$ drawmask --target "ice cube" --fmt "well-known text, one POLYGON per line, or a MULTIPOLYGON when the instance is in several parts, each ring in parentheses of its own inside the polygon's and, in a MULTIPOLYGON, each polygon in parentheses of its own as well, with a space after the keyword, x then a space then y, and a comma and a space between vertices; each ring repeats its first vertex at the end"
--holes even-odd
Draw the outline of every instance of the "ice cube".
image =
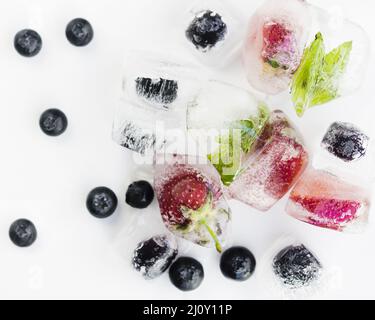
POLYGON ((335 122, 329 128, 322 141, 322 147, 334 156, 346 162, 349 162, 358 160, 365 156, 366 154, 369 142, 369 137, 363 133, 360 129, 353 125, 349 123, 335 122))
POLYGON ((248 156, 242 167, 241 171, 229 188, 229 192, 232 197, 257 209, 263 211, 267 211, 289 191, 306 168, 309 161, 308 153, 299 134, 282 111, 273 111, 269 120, 253 151, 248 156))
POLYGON ((185 33, 184 38, 190 50, 203 64, 213 66, 222 66, 230 62, 240 50, 242 38, 242 33, 239 18, 229 5, 225 1, 211 0, 200 0, 194 2, 190 7, 184 19, 185 23, 183 32, 185 33))
POLYGON ((156 150, 160 150, 164 145, 174 138, 169 136, 167 131, 180 130, 184 131, 186 127, 186 118, 187 106, 196 94, 199 81, 194 80, 192 68, 187 64, 172 59, 167 60, 157 53, 131 52, 126 58, 124 73, 122 97, 116 112, 113 130, 113 139, 119 144, 133 151, 143 154, 151 153, 156 150))
POLYGON ((274 0, 267 0, 256 12, 252 17, 249 24, 245 45, 243 51, 243 61, 249 82, 255 89, 268 94, 276 94, 288 89, 293 74, 299 66, 303 52, 309 36, 312 21, 308 5, 306 2, 298 0, 288 0, 284 1, 274 0))
POLYGON ((368 193, 365 189, 350 182, 347 182, 345 178, 341 178, 326 171, 309 168, 303 175, 291 193, 289 199, 286 210, 289 215, 299 220, 319 227, 326 228, 338 231, 361 232, 366 227, 370 205, 370 201, 368 193))
POLYGON ((330 276, 325 268, 317 257, 305 244, 290 237, 283 236, 265 253, 261 262, 261 277, 268 294, 274 297, 285 299, 307 299, 313 297, 318 294, 321 295, 329 286, 331 282, 330 276))
POLYGON ((176 241, 174 237, 170 235, 158 235, 160 236, 155 236, 138 244, 138 245, 134 252, 132 259, 132 263, 134 268, 139 272, 140 272, 145 279, 150 280, 154 279, 158 277, 164 273, 169 267, 178 254, 178 246, 176 241))
POLYGON ((138 105, 128 100, 121 99, 117 109, 113 126, 113 139, 120 145, 135 152, 142 154, 151 154, 156 150, 160 150, 168 141, 168 135, 166 130, 178 129, 182 129, 186 127, 186 112, 183 108, 172 110, 164 110, 150 107, 140 104, 138 105))
POLYGON ((227 203, 224 197, 219 175, 213 167, 204 159, 197 157, 178 155, 171 155, 166 154, 156 156, 155 167, 155 188, 163 221, 168 229, 177 236, 193 242, 204 247, 209 247, 216 246, 217 251, 221 251, 225 244, 225 240, 229 225, 231 214, 227 203))
POLYGON ((231 183, 241 168, 241 162, 243 157, 253 149, 253 146, 261 134, 268 119, 269 113, 268 109, 264 104, 260 102, 249 92, 241 88, 232 85, 217 81, 209 81, 202 88, 192 104, 188 107, 187 120, 188 131, 191 136, 196 138, 202 148, 198 152, 203 153, 202 156, 209 156, 211 161, 217 169, 222 177, 223 182, 227 185, 231 183))
POLYGON ((181 108, 185 108, 188 103, 199 87, 198 80, 194 78, 197 73, 194 67, 188 63, 170 55, 166 58, 163 54, 156 52, 131 51, 126 57, 125 60, 123 84, 123 97, 133 103, 139 105, 139 104, 160 110, 168 110, 181 108))

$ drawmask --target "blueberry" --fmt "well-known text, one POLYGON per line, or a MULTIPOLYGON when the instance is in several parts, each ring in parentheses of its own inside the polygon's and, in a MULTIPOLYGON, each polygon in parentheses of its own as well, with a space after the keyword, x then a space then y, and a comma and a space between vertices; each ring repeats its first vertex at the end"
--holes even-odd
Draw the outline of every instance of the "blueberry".
POLYGON ((95 217, 101 219, 107 218, 111 216, 115 211, 117 207, 118 203, 117 197, 113 191, 108 188, 104 187, 98 187, 90 192, 87 198, 86 205, 89 212, 95 217))
POLYGON ((126 203, 132 207, 135 208, 140 209, 144 209, 148 207, 152 202, 154 198, 154 192, 153 188, 149 182, 145 181, 139 181, 132 183, 128 188, 126 195, 126 203))
POLYGON ((144 278, 149 279, 154 279, 158 277, 164 273, 169 267, 172 263, 176 257, 178 253, 177 244, 174 238, 166 236, 157 236, 150 239, 139 244, 134 253, 132 263, 134 267, 137 271, 141 272, 144 278))
POLYGON ((318 279, 321 273, 322 266, 315 256, 303 245, 296 246, 289 246, 278 253, 273 262, 273 266, 274 272, 285 286, 291 289, 297 289, 308 286, 313 282, 318 279))
POLYGON ((194 19, 188 28, 186 32, 186 37, 195 45, 197 49, 205 50, 210 49, 216 45, 220 41, 224 40, 227 33, 227 25, 223 22, 222 17, 218 14, 209 10, 201 13, 194 19))
POLYGON ((84 19, 79 18, 75 19, 69 23, 66 29, 66 36, 70 43, 76 46, 80 47, 88 45, 92 40, 94 36, 94 32, 92 27, 90 23, 86 20, 84 19))
POLYGON ((28 247, 30 246, 36 241, 37 237, 37 231, 33 223, 28 220, 24 219, 22 219, 15 221, 11 226, 9 231, 9 235, 11 240, 16 246, 21 247, 28 247))
POLYGON ((323 139, 322 143, 322 147, 332 154, 345 162, 349 162, 357 160, 365 156, 369 142, 369 138, 353 125, 349 123, 344 123, 336 122, 331 125, 323 139))
POLYGON ((36 31, 28 29, 26 29, 17 33, 14 40, 14 46, 18 53, 23 56, 26 57, 33 57, 37 55, 40 51, 42 47, 42 40, 40 36, 36 31))
POLYGON ((174 286, 183 291, 191 291, 197 289, 201 284, 204 279, 204 272, 203 267, 200 262, 192 258, 186 257, 181 257, 174 262, 170 268, 169 275, 170 279, 174 286))
POLYGON ((40 127, 45 134, 51 136, 58 136, 62 134, 66 131, 68 125, 68 121, 67 118, 63 112, 57 109, 49 109, 44 112, 41 116, 39 121, 40 127))
POLYGON ((164 79, 160 78, 161 79, 141 78, 136 78, 136 90, 138 94, 148 100, 153 101, 160 104, 171 104, 176 100, 177 96, 178 89, 178 85, 177 81, 164 79))
POLYGON ((229 249, 222 254, 220 265, 221 270, 224 276, 231 279, 239 281, 244 281, 249 279, 255 270, 256 264, 256 260, 253 254, 247 249, 243 247, 234 247, 229 249))

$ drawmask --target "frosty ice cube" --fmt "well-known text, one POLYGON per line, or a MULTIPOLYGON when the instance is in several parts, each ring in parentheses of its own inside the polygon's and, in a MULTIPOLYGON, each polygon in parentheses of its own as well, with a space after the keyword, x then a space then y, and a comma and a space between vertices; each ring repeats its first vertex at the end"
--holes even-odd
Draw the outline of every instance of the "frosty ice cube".
POLYGON ((168 141, 168 135, 165 130, 180 129, 186 127, 186 112, 183 108, 172 110, 164 110, 150 107, 140 104, 138 105, 128 100, 122 99, 119 103, 116 113, 113 126, 113 131, 112 135, 115 142, 124 147, 140 154, 152 154, 154 150, 160 150, 168 141))
POLYGON ((342 17, 313 6, 304 1, 294 0, 289 0, 281 2, 276 0, 268 0, 256 13, 251 20, 248 34, 243 52, 243 59, 250 84, 258 90, 272 95, 277 94, 291 88, 291 99, 298 115, 302 116, 308 108, 327 103, 336 98, 356 90, 361 85, 369 53, 369 43, 366 33, 358 26, 342 17))
POLYGON ((258 101, 246 90, 218 81, 209 81, 202 88, 191 105, 188 106, 187 121, 188 131, 190 135, 198 140, 202 151, 198 150, 204 156, 208 156, 211 162, 216 168, 220 174, 224 185, 230 185, 233 181, 241 168, 242 158, 251 152, 255 143, 262 133, 269 116, 269 110, 264 104, 258 101))
POLYGON ((348 182, 344 179, 323 170, 317 170, 310 167, 303 175, 291 193, 286 210, 289 215, 301 221, 320 227, 339 231, 362 232, 367 223, 370 204, 368 192, 363 188, 348 182))
POLYGON ((220 253, 224 245, 230 219, 231 213, 223 194, 223 190, 220 182, 220 178, 215 169, 209 164, 201 164, 207 163, 207 159, 178 155, 158 155, 156 158, 155 175, 155 188, 163 221, 168 229, 177 236, 193 242, 204 247, 210 247, 215 246, 220 253))
POLYGON ((178 246, 174 237, 170 235, 159 235, 140 242, 134 252, 132 259, 132 264, 136 271, 140 272, 143 277, 147 280, 152 280, 162 275, 170 266, 178 254, 178 246))
POLYGON ((289 88, 290 83, 292 76, 299 66, 302 56, 311 28, 311 17, 307 3, 299 0, 288 0, 284 1, 274 0, 267 0, 256 12, 252 17, 250 21, 243 53, 243 60, 246 70, 249 82, 255 89, 268 94, 277 94, 289 88))
POLYGON ((194 55, 202 62, 207 65, 223 65, 228 62, 238 51, 240 47, 242 38, 242 34, 238 17, 224 1, 212 0, 199 0, 194 3, 187 14, 185 20, 186 20, 184 32, 185 32, 185 41, 194 55))
POLYGON ((194 67, 183 61, 181 61, 177 58, 168 56, 168 59, 160 53, 152 52, 133 51, 128 54, 125 59, 123 86, 123 97, 128 100, 137 105, 142 105, 161 110, 169 110, 173 109, 184 108, 195 92, 198 86, 197 81, 194 77, 194 67))
POLYGON ((352 124, 348 123, 338 122, 334 122, 329 128, 322 141, 322 147, 331 154, 336 157, 346 162, 350 162, 358 160, 364 157, 366 154, 369 142, 369 137, 366 135, 358 128, 352 124))
POLYGON ((273 111, 269 120, 252 153, 250 153, 245 161, 239 174, 229 188, 229 192, 232 197, 257 209, 263 211, 267 211, 290 190, 307 166, 309 159, 308 153, 299 134, 282 111, 273 111))
POLYGON ((124 74, 122 97, 116 112, 113 131, 113 138, 119 144, 133 151, 144 154, 158 150, 169 140, 166 130, 184 130, 186 126, 186 108, 197 90, 198 81, 193 80, 191 68, 182 63, 166 60, 159 54, 155 53, 133 52, 127 56, 124 74))

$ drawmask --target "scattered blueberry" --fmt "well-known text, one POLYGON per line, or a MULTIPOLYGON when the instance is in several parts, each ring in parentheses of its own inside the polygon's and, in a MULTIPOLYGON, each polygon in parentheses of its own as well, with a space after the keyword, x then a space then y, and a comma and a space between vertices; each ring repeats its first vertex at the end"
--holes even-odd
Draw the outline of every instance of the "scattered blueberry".
POLYGON ((9 235, 11 240, 16 246, 21 247, 28 247, 30 246, 36 241, 37 237, 37 231, 33 223, 28 220, 24 219, 22 219, 15 221, 11 226, 9 231, 9 235))
POLYGON ((346 162, 357 160, 365 156, 369 142, 369 138, 353 125, 349 123, 336 122, 331 125, 322 141, 322 145, 327 151, 346 162))
POLYGON ((227 25, 223 22, 222 17, 218 14, 209 10, 201 13, 194 19, 188 28, 186 32, 186 37, 195 45, 197 49, 205 50, 210 49, 216 45, 220 41, 224 40, 227 32, 227 25))
POLYGON ((274 258, 273 267, 275 273, 284 285, 291 289, 297 289, 308 286, 320 276, 322 267, 320 263, 306 247, 302 245, 290 246, 284 249, 274 258))
POLYGON ((90 23, 86 20, 84 19, 79 18, 75 19, 69 23, 66 29, 66 36, 70 43, 76 46, 80 47, 88 45, 92 40, 94 36, 94 32, 92 27, 90 23))
POLYGON ((40 36, 36 31, 28 29, 26 29, 17 33, 14 40, 14 46, 18 53, 23 56, 26 57, 33 57, 37 55, 40 51, 42 47, 42 40, 40 36))
POLYGON ((101 219, 107 218, 111 216, 115 211, 117 207, 118 203, 117 197, 113 191, 108 188, 104 187, 98 187, 90 192, 87 198, 86 205, 89 212, 95 217, 101 219))
POLYGON ((66 131, 68 125, 68 121, 67 118, 63 112, 57 109, 49 109, 44 112, 41 116, 39 121, 40 127, 45 134, 51 136, 58 136, 62 134, 66 131))
POLYGON ((228 278, 239 281, 244 281, 249 279, 255 270, 256 264, 256 260, 253 254, 247 249, 243 247, 234 247, 229 249, 222 254, 220 265, 221 270, 224 275, 228 278))
POLYGON ((126 194, 126 203, 132 207, 135 208, 140 209, 144 209, 148 207, 152 202, 154 198, 154 192, 153 188, 149 182, 145 181, 139 181, 132 183, 129 187, 126 194))
POLYGON ((166 271, 172 263, 178 254, 177 243, 172 237, 164 236, 157 236, 150 239, 139 244, 137 248, 134 252, 132 263, 134 267, 137 271, 141 272, 144 278, 149 279, 154 279, 158 277, 166 271))
POLYGON ((138 94, 148 100, 153 101, 160 104, 171 104, 176 100, 177 96, 178 89, 178 85, 177 81, 164 79, 160 78, 161 79, 141 78, 136 78, 136 90, 138 94))
POLYGON ((191 291, 197 289, 201 284, 204 278, 204 273, 203 266, 196 260, 192 258, 186 257, 181 257, 174 262, 170 268, 169 273, 170 279, 174 286, 183 291, 191 291))

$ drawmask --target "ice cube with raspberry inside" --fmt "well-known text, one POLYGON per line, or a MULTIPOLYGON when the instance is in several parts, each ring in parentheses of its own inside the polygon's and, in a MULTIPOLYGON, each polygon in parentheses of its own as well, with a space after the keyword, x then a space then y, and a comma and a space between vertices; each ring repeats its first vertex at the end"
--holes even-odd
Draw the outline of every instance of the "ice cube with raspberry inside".
POLYGON ((320 227, 338 231, 361 232, 367 224, 370 202, 367 191, 363 188, 348 182, 341 178, 326 171, 309 168, 304 174, 291 193, 286 210, 289 215, 301 221, 320 227))

